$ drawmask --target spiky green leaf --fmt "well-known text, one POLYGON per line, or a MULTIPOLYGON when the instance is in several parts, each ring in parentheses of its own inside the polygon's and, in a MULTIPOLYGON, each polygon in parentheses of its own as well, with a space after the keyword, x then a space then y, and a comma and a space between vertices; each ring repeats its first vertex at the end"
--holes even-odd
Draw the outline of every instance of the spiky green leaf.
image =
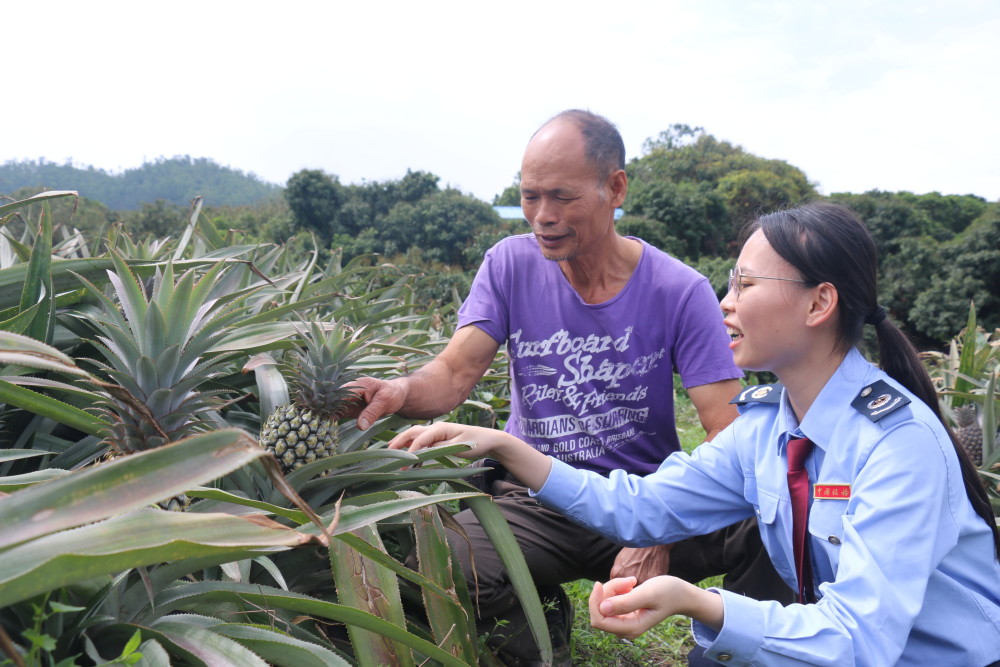
POLYGON ((230 554, 235 560, 257 552, 299 546, 310 540, 307 536, 259 517, 236 517, 224 514, 202 514, 146 509, 120 515, 75 529, 49 534, 6 550, 0 559, 0 608, 41 593, 98 576, 161 562, 230 554))
POLYGON ((0 403, 5 403, 51 419, 55 422, 69 426, 91 435, 98 435, 107 426, 106 422, 95 416, 59 400, 19 386, 5 380, 0 380, 0 403))
POLYGON ((197 582, 166 590, 156 596, 156 605, 161 614, 180 609, 196 609, 206 601, 225 601, 243 604, 253 604, 266 608, 286 610, 332 620, 365 629, 384 636, 409 647, 433 660, 449 666, 460 667, 468 665, 429 642, 393 624, 362 610, 345 605, 332 603, 301 594, 255 584, 246 584, 207 582, 197 582))
POLYGON ((119 513, 149 505, 182 492, 187 488, 208 482, 262 456, 263 452, 251 438, 239 430, 220 430, 188 438, 169 446, 125 457, 84 470, 67 477, 25 489, 0 500, 0 549, 55 532, 101 520, 119 513))
MULTIPOLYGON (((391 570, 368 558, 339 540, 333 540, 329 546, 329 558, 340 603, 365 611, 402 629, 405 625, 398 580, 391 570)), ((358 626, 348 625, 348 632, 354 653, 361 665, 398 665, 406 667, 414 664, 413 657, 406 646, 358 626)), ((381 540, 376 529, 371 526, 363 526, 357 530, 356 535, 369 542, 381 546, 381 540)))

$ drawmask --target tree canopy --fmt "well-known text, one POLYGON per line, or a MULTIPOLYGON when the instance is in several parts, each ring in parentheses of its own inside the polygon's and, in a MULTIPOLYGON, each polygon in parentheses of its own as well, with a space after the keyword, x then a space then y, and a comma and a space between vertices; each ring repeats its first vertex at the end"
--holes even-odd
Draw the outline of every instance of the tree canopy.
MULTIPOLYGON (((738 244, 740 230, 755 214, 824 198, 850 205, 870 228, 880 252, 880 299, 893 318, 925 346, 939 345, 965 326, 970 301, 975 304, 979 322, 988 329, 1000 326, 1000 204, 972 195, 872 191, 821 196, 802 170, 782 160, 754 155, 738 145, 716 138, 702 128, 676 124, 645 142, 642 154, 626 164, 630 187, 618 228, 621 233, 637 236, 695 266, 708 276, 721 296, 738 244)), ((371 253, 412 273, 425 271, 431 283, 426 290, 438 300, 464 290, 487 248, 505 236, 525 231, 523 220, 502 221, 486 202, 441 185, 437 174, 410 169, 399 179, 345 184, 334 174, 307 168, 292 175, 284 189, 208 160, 185 157, 157 160, 119 175, 41 160, 0 164, 0 187, 23 198, 33 188, 78 189, 83 196, 72 211, 59 212, 67 234, 118 225, 135 237, 179 236, 187 222, 191 197, 202 195, 206 212, 221 232, 243 243, 276 243, 304 253, 317 248, 325 260, 339 250, 345 260, 371 253)), ((520 205, 519 176, 493 199, 493 205, 520 205)), ((33 224, 38 212, 18 213, 25 225, 33 224)), ((7 224, 11 239, 23 227, 7 224)))
POLYGON ((732 253, 739 228, 756 213, 795 204, 818 197, 815 188, 801 170, 781 160, 758 157, 731 143, 717 139, 702 128, 675 124, 655 138, 645 142, 642 156, 631 160, 626 168, 630 181, 629 193, 624 206, 627 217, 621 221, 623 230, 642 229, 663 240, 663 244, 679 256, 695 258, 704 255, 724 255, 732 253), (644 219, 641 223, 629 217, 644 219))
POLYGON ((426 261, 466 269, 479 262, 477 257, 470 265, 466 251, 481 231, 498 227, 500 218, 486 203, 453 189, 440 190, 439 177, 428 172, 408 170, 402 179, 343 186, 337 178, 321 171, 303 170, 290 177, 285 193, 295 224, 300 228, 315 233, 325 246, 341 246, 347 259, 363 253, 378 253, 391 257, 416 252, 426 261))

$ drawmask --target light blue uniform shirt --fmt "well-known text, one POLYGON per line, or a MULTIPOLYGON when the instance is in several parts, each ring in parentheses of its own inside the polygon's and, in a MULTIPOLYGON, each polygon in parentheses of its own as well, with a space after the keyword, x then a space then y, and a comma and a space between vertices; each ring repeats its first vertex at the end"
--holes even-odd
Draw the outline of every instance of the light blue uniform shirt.
POLYGON ((989 528, 969 503, 954 446, 929 408, 852 349, 799 424, 784 395, 778 403, 747 405, 741 416, 711 442, 700 445, 692 455, 673 453, 656 472, 644 478, 614 471, 607 478, 556 462, 537 499, 616 541, 633 546, 662 544, 709 532, 756 515, 766 549, 779 574, 794 591, 796 587, 785 447, 789 438, 806 436, 816 444, 806 464, 813 485, 850 484, 850 498, 812 499, 809 520, 810 546, 818 603, 783 607, 774 601, 758 601, 723 590, 724 626, 718 633, 695 621, 694 636, 711 658, 735 665, 941 665, 984 666, 1000 658, 1000 569, 989 528), (865 387, 880 379, 912 401, 874 421, 850 404, 865 387))

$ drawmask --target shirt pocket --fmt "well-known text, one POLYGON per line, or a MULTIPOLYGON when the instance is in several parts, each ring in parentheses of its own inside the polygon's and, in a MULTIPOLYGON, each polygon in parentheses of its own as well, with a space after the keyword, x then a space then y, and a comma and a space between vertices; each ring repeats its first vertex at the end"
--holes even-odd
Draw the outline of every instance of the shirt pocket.
POLYGON ((812 537, 811 543, 813 547, 813 560, 821 576, 821 580, 828 580, 835 577, 841 549, 844 537, 844 517, 847 511, 848 501, 837 499, 814 500, 811 507, 809 518, 809 531, 812 537))
POLYGON ((779 502, 779 498, 764 490, 758 490, 755 506, 755 513, 760 523, 769 527, 773 527, 777 517, 779 502))
POLYGON ((775 569, 781 578, 787 582, 795 582, 794 563, 781 538, 782 533, 779 508, 784 504, 788 505, 787 501, 782 501, 778 495, 767 490, 753 486, 753 497, 746 497, 753 506, 760 530, 762 541, 775 569))
POLYGON ((762 527, 773 527, 777 514, 779 500, 776 494, 771 493, 766 489, 759 488, 756 477, 749 475, 744 478, 744 498, 754 509, 755 515, 762 527))

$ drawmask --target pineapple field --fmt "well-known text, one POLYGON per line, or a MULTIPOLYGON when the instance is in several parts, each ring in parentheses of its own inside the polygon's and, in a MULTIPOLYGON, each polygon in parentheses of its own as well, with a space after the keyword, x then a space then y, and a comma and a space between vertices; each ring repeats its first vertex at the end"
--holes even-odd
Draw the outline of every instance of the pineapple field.
MULTIPOLYGON (((470 597, 443 535, 458 504, 474 509, 508 566, 544 655, 551 655, 542 607, 509 529, 491 501, 466 480, 473 472, 451 456, 465 445, 412 453, 386 450, 384 442, 411 422, 392 416, 361 433, 347 416, 351 381, 362 375, 390 376, 411 372, 434 357, 450 336, 457 301, 418 299, 424 278, 365 254, 342 263, 341 257, 246 241, 237 231, 219 229, 195 203, 178 237, 135 239, 115 224, 88 237, 51 213, 50 204, 75 200, 77 193, 54 191, 0 205, 0 623, 0 664, 13 666, 168 665, 310 666, 351 665, 496 665, 476 631, 470 597), (410 552, 418 554, 414 569, 404 564, 410 552)), ((948 351, 924 355, 960 439, 978 460, 1000 514, 1000 446, 994 441, 999 411, 1000 335, 977 327, 974 311, 948 351)), ((484 426, 503 422, 507 400, 502 354, 469 400, 448 417, 484 426)))
MULTIPOLYGON (((343 266, 336 254, 322 266, 316 253, 294 255, 273 245, 239 244, 216 229, 195 206, 179 238, 137 242, 117 228, 91 239, 52 219, 47 204, 77 193, 50 192, 0 206, 5 233, 0 239, 0 341, 2 424, 0 435, 0 653, 9 665, 292 665, 475 664, 481 660, 464 579, 454 569, 443 528, 455 503, 465 502, 481 515, 517 576, 540 633, 544 627, 541 606, 505 523, 485 496, 463 480, 471 473, 442 452, 420 455, 385 450, 384 442, 407 421, 392 416, 363 433, 343 417, 349 382, 360 373, 388 376, 417 369, 439 350, 448 334, 441 329, 455 305, 415 303, 416 278, 361 257, 343 266), (413 547, 421 555, 415 570, 401 563, 413 547)), ((478 420, 499 401, 472 399, 455 417, 478 420)))

